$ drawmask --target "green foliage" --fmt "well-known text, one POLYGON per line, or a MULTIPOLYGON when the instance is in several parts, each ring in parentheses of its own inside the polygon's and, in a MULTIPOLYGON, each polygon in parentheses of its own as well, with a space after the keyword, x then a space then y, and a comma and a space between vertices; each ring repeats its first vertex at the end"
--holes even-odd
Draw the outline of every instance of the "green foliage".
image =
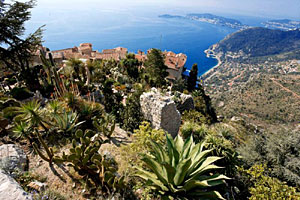
POLYGON ((294 188, 289 186, 285 183, 275 178, 272 178, 266 175, 265 171, 266 167, 266 165, 255 165, 250 168, 251 169, 245 170, 240 170, 247 174, 248 177, 252 185, 250 188, 251 197, 248 199, 253 200, 283 200, 281 199, 290 200, 295 200, 300 199, 300 193, 294 188))
POLYGON ((85 180, 89 189, 95 189, 100 186, 104 192, 109 192, 109 190, 121 190, 125 187, 124 184, 124 177, 118 177, 116 174, 117 169, 114 165, 114 163, 111 159, 107 159, 106 157, 99 154, 98 152, 103 141, 101 139, 94 131, 88 130, 84 132, 80 129, 75 132, 75 138, 72 142, 72 146, 69 150, 69 155, 64 152, 62 158, 65 162, 69 162, 71 167, 73 167, 76 172, 85 180))
POLYGON ((141 110, 140 101, 140 97, 142 93, 143 92, 138 90, 130 95, 126 100, 126 105, 122 111, 121 118, 122 118, 121 123, 121 127, 126 130, 132 132, 139 127, 140 124, 143 120, 143 115, 141 110))
POLYGON ((189 92, 190 90, 190 92, 194 90, 196 86, 198 77, 198 66, 197 64, 193 64, 192 68, 189 74, 189 76, 187 80, 187 88, 189 92))
POLYGON ((190 138, 188 137, 193 136, 194 141, 197 143, 204 140, 207 134, 208 135, 210 131, 206 125, 202 124, 201 126, 196 123, 188 121, 184 123, 180 129, 181 133, 184 139, 190 138))
POLYGON ((141 157, 141 153, 146 153, 151 151, 152 150, 151 141, 155 141, 157 143, 162 145, 165 144, 165 133, 161 128, 160 130, 152 129, 151 124, 148 122, 142 122, 138 129, 134 130, 134 134, 131 135, 132 142, 128 144, 124 145, 121 146, 120 151, 122 162, 120 171, 127 172, 130 174, 134 173, 134 169, 132 167, 136 165, 142 166, 143 163, 140 162, 141 157))
POLYGON ((16 122, 14 128, 13 127, 13 132, 17 138, 24 137, 28 139, 30 142, 34 136, 33 137, 32 131, 33 131, 32 127, 28 126, 28 124, 22 121, 18 122, 16 122))
POLYGON ((300 150, 300 144, 299 146, 300 136, 299 131, 290 131, 282 130, 275 133, 265 133, 261 135, 256 135, 252 137, 247 141, 245 145, 241 146, 238 150, 247 164, 250 166, 254 165, 256 163, 266 163, 271 170, 269 176, 274 176, 283 181, 285 181, 294 186, 300 186, 300 175, 299 167, 300 160, 299 156, 300 150))
POLYGON ((161 51, 157 49, 152 49, 147 55, 147 59, 144 64, 147 76, 148 77, 146 81, 150 84, 151 87, 161 87, 167 84, 165 78, 168 76, 167 67, 164 63, 164 56, 163 56, 161 51))
MULTIPOLYGON (((223 132, 220 132, 220 130, 214 130, 206 125, 205 124, 199 125, 195 123, 189 122, 185 122, 181 128, 181 135, 186 139, 192 136, 195 142, 198 143, 202 141, 206 141, 205 149, 212 149, 211 154, 215 156, 224 158, 216 162, 219 166, 226 166, 221 171, 228 176, 234 176, 236 172, 236 167, 240 165, 241 161, 240 157, 233 147, 233 145, 230 140, 229 140, 224 137, 223 132)), ((227 133, 226 137, 231 133, 227 133)))
POLYGON ((46 155, 43 154, 43 153, 37 144, 34 141, 32 144, 35 151, 41 158, 50 164, 52 164, 52 162, 59 164, 63 162, 63 161, 60 157, 56 156, 55 155, 52 147, 49 147, 44 140, 39 132, 40 131, 36 131, 36 134, 39 142, 43 147, 46 152, 46 155))
MULTIPOLYGON (((246 29, 245 30, 236 32, 225 39, 218 43, 218 47, 216 48, 216 52, 222 51, 223 52, 229 52, 238 53, 241 51, 245 53, 250 55, 250 57, 259 57, 278 54, 282 53, 286 53, 295 50, 299 50, 300 46, 297 42, 299 38, 299 30, 288 31, 276 30, 258 27, 254 28, 246 29)), ((243 56, 238 58, 239 59, 243 59, 243 56)))
POLYGON ((16 118, 15 116, 15 121, 22 121, 28 124, 28 126, 33 127, 37 127, 41 126, 45 131, 48 131, 48 129, 45 125, 49 123, 47 122, 46 121, 45 112, 38 101, 34 100, 23 104, 19 107, 15 107, 14 109, 17 114, 16 118))
POLYGON ((224 158, 216 162, 216 164, 220 165, 225 167, 221 171, 228 176, 229 176, 233 177, 236 173, 237 171, 237 167, 241 165, 241 158, 237 152, 233 147, 232 143, 228 140, 218 133, 210 132, 213 134, 208 134, 205 139, 206 143, 205 148, 214 150, 210 153, 215 156, 221 157, 224 158))
POLYGON ((71 79, 74 79, 76 83, 77 80, 77 83, 80 88, 81 91, 84 85, 89 83, 90 81, 90 72, 88 67, 80 60, 79 59, 71 58, 71 60, 70 58, 66 64, 67 66, 71 67, 72 70, 71 75, 71 79))
POLYGON ((208 124, 210 123, 209 119, 207 119, 205 115, 202 114, 202 113, 195 110, 187 110, 183 112, 182 119, 183 121, 187 121, 199 124, 208 124))
POLYGON ((14 98, 18 100, 23 100, 31 97, 34 95, 25 87, 17 87, 13 88, 10 92, 10 95, 14 98))
POLYGON ((134 80, 137 80, 139 77, 139 66, 142 64, 135 58, 135 54, 127 54, 125 59, 121 60, 121 66, 125 68, 127 75, 134 80))
POLYGON ((87 128, 91 127, 92 125, 93 119, 94 117, 99 118, 103 116, 104 110, 103 105, 99 104, 99 103, 86 100, 85 100, 78 96, 73 94, 74 93, 68 93, 66 97, 65 96, 65 101, 68 107, 70 108, 77 113, 78 113, 79 117, 78 119, 79 121, 83 121, 85 122, 81 127, 83 126, 87 128))
POLYGON ((175 91, 183 93, 184 90, 188 90, 187 89, 186 83, 184 79, 180 78, 180 79, 174 81, 173 86, 172 84, 172 89, 173 93, 175 91))
POLYGON ((13 107, 20 106, 20 103, 16 100, 12 98, 6 97, 0 97, 0 110, 2 110, 8 107, 13 107))
POLYGON ((53 116, 54 120, 54 124, 53 125, 56 130, 57 128, 57 132, 61 134, 66 136, 71 134, 74 131, 76 131, 76 128, 81 125, 85 121, 79 122, 78 121, 78 116, 76 112, 70 111, 68 112, 66 111, 60 114, 56 114, 53 116))
POLYGON ((94 119, 93 124, 93 125, 97 130, 100 133, 105 136, 109 138, 111 137, 114 131, 116 123, 114 117, 111 115, 106 114, 103 118, 98 119, 94 119))
POLYGON ((229 179, 226 176, 217 174, 211 175, 207 172, 213 170, 221 168, 213 164, 213 163, 220 159, 220 157, 210 156, 207 155, 213 150, 204 150, 204 143, 195 144, 192 137, 188 138, 185 143, 179 134, 174 140, 170 135, 167 135, 167 149, 163 149, 165 147, 154 142, 151 142, 153 150, 150 155, 145 154, 142 159, 145 163, 149 171, 147 171, 137 166, 138 171, 135 175, 145 180, 147 185, 152 189, 160 193, 164 198, 177 197, 187 197, 209 199, 223 199, 221 195, 216 191, 214 190, 217 185, 223 184, 225 179, 229 179))
POLYGON ((198 85, 198 88, 192 94, 194 99, 195 109, 197 111, 203 114, 207 119, 207 123, 212 123, 217 122, 217 117, 214 109, 212 106, 211 100, 209 96, 206 95, 202 85, 198 85))
POLYGON ((105 107, 105 112, 113 114, 116 118, 117 122, 121 121, 120 116, 121 112, 123 108, 123 106, 121 103, 122 99, 123 99, 122 95, 118 92, 114 93, 112 89, 113 81, 112 79, 108 79, 104 82, 103 86, 103 90, 102 91, 104 96, 104 100, 103 103, 105 107))
POLYGON ((26 37, 24 36, 25 28, 25 22, 30 19, 30 11, 34 6, 34 2, 35 1, 31 0, 27 2, 17 2, 5 3, 1 2, 0 7, 1 12, 0 25, 0 42, 4 48, 0 47, 0 63, 8 69, 14 72, 18 75, 21 80, 24 80, 29 90, 34 91, 41 89, 38 77, 38 73, 36 69, 31 67, 30 63, 32 56, 32 52, 35 52, 38 48, 42 41, 42 29, 40 28, 35 32, 26 37))

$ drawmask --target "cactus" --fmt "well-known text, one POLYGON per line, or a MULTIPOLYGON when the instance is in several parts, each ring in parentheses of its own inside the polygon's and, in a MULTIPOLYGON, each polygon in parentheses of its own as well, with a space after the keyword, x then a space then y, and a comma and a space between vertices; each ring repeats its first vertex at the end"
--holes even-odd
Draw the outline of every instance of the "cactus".
POLYGON ((84 180, 88 180, 87 186, 88 184, 94 188, 100 185, 103 190, 108 189, 113 190, 117 190, 121 189, 124 185, 124 177, 116 177, 117 168, 113 166, 113 161, 106 159, 106 157, 99 154, 99 150, 103 141, 99 139, 94 131, 88 130, 84 132, 80 129, 75 132, 75 139, 72 140, 72 147, 70 148, 70 152, 67 156, 64 152, 62 158, 62 159, 66 161, 72 163, 70 164, 79 175, 83 176, 84 180))
POLYGON ((93 124, 93 125, 99 132, 100 133, 105 136, 109 138, 110 138, 114 131, 116 123, 115 120, 112 115, 107 115, 103 118, 99 119, 94 119, 93 124))
POLYGON ((47 79, 49 84, 53 84, 55 86, 58 96, 63 96, 68 92, 65 86, 64 82, 59 76, 57 72, 55 64, 51 53, 48 53, 49 57, 49 60, 46 59, 46 52, 42 50, 40 50, 40 57, 42 61, 43 65, 43 66, 47 74, 47 79))
POLYGON ((37 136, 40 143, 41 143, 47 154, 48 155, 44 155, 40 150, 38 146, 34 141, 33 144, 32 143, 34 149, 39 156, 44 160, 50 163, 51 165, 54 161, 54 163, 59 164, 63 162, 63 159, 59 157, 54 155, 54 152, 52 147, 48 147, 48 146, 43 139, 41 135, 37 130, 36 132, 37 136))

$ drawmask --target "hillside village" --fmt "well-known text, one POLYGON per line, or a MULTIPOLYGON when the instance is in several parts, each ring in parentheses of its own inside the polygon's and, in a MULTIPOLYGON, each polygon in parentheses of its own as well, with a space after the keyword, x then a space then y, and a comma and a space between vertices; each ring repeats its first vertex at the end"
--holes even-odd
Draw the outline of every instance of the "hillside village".
MULTIPOLYGON (((97 50, 93 50, 93 45, 90 43, 81 43, 78 47, 76 46, 69 48, 59 50, 49 51, 52 53, 54 62, 59 65, 63 65, 66 61, 73 58, 78 59, 84 62, 88 61, 88 60, 92 61, 99 60, 108 60, 113 59, 111 60, 119 61, 127 57, 125 56, 129 53, 127 48, 118 47, 111 49, 105 49, 100 52, 97 50)), ((164 51, 163 53, 165 60, 165 64, 168 68, 167 70, 170 75, 166 78, 171 81, 180 79, 184 67, 187 60, 187 56, 182 53, 177 54, 171 51, 164 51)), ((147 55, 152 51, 149 49, 146 54, 145 52, 139 50, 134 57, 142 63, 147 60, 147 55)), ((34 54, 36 55, 34 59, 34 64, 42 64, 40 57, 40 52, 39 50, 34 54)), ((44 51, 47 48, 43 47, 44 51)))

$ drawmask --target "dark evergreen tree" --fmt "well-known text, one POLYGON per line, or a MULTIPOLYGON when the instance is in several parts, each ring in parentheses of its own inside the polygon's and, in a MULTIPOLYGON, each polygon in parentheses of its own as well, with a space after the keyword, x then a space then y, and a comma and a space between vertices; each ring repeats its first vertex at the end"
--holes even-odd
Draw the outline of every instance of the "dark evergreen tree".
POLYGON ((12 70, 14 72, 18 75, 20 80, 24 80, 28 88, 33 91, 42 89, 38 79, 38 73, 36 69, 31 66, 30 62, 32 58, 32 54, 37 51, 42 41, 42 28, 37 29, 37 31, 33 33, 26 37, 24 37, 24 32, 25 30, 24 23, 29 20, 31 14, 29 10, 33 8, 35 4, 35 1, 31 0, 24 3, 21 2, 5 3, 1 0, 0 5, 0 61, 8 70, 12 70))
POLYGON ((139 70, 140 62, 136 59, 134 54, 130 54, 126 55, 126 58, 121 61, 122 67, 124 67, 125 70, 128 76, 134 80, 137 80, 139 77, 139 70))
POLYGON ((190 72, 189 75, 187 82, 187 88, 189 92, 190 90, 190 92, 194 90, 196 86, 197 82, 198 71, 198 67, 196 63, 195 64, 194 63, 190 72))
POLYGON ((137 91, 133 93, 128 97, 126 101, 126 105, 123 110, 122 113, 122 119, 121 124, 123 129, 133 132, 134 130, 139 128, 140 123, 143 121, 143 117, 140 104, 140 97, 143 92, 142 90, 137 90, 137 91))
POLYGON ((166 79, 164 79, 168 76, 167 67, 164 63, 164 57, 161 51, 157 49, 152 49, 149 53, 148 52, 147 59, 145 62, 145 69, 146 73, 148 76, 148 83, 153 87, 161 87, 165 85, 166 83, 166 79))

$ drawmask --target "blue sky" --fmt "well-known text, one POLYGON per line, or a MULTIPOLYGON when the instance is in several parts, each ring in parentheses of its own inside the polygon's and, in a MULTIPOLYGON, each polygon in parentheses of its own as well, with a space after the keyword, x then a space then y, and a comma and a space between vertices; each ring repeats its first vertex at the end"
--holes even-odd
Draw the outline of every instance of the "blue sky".
POLYGON ((209 12, 233 14, 257 16, 279 18, 291 18, 300 20, 300 0, 71 0, 37 0, 39 6, 44 7, 51 7, 52 9, 62 7, 70 9, 80 9, 84 8, 88 9, 99 8, 129 9, 136 8, 146 8, 154 10, 156 9, 162 11, 170 13, 183 12, 209 12))

